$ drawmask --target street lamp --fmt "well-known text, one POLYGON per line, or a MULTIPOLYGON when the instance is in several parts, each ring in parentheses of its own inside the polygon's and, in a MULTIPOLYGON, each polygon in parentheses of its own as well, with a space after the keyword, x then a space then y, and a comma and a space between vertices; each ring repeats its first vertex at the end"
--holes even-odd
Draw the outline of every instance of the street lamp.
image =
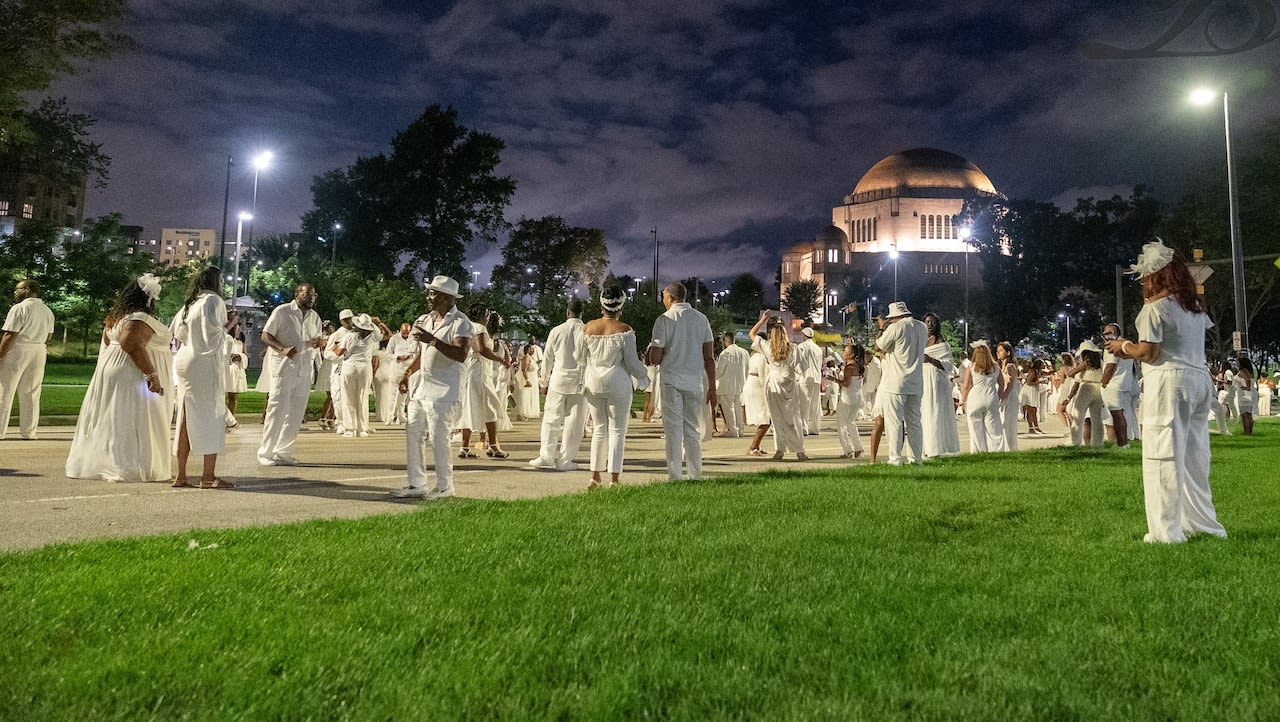
POLYGON ((875 296, 868 296, 866 307, 867 323, 869 327, 873 322, 873 303, 879 298, 875 296))
POLYGON ((1058 319, 1065 319, 1066 323, 1066 350, 1070 353, 1072 348, 1070 332, 1071 324, 1071 317, 1069 313, 1064 313, 1060 312, 1058 315, 1058 319))
MULTIPOLYGON (((1239 337, 1238 354, 1247 355, 1248 348, 1247 309, 1246 305, 1244 281, 1243 256, 1239 225, 1238 198, 1237 182, 1233 160, 1228 94, 1224 91, 1220 91, 1223 107, 1227 168, 1231 257, 1232 267, 1236 331, 1239 337)), ((1217 99, 1219 91, 1203 88, 1194 91, 1190 97, 1191 102, 1198 105, 1208 105, 1217 99)))
MULTIPOLYGON (((964 316, 966 320, 969 316, 969 253, 970 251, 969 240, 972 234, 971 227, 966 225, 959 229, 959 234, 960 238, 964 243, 964 316)), ((968 322, 965 322, 965 330, 964 347, 967 351, 969 345, 968 322)))
POLYGON ((334 231, 331 243, 331 265, 336 265, 336 248, 338 240, 338 234, 342 227, 342 223, 335 222, 333 225, 333 231, 334 231))
POLYGON ((236 253, 234 279, 232 285, 232 301, 234 309, 238 291, 237 288, 239 280, 240 264, 242 249, 242 238, 244 223, 247 220, 252 222, 253 216, 247 212, 241 212, 238 217, 236 247, 236 253))
POLYGON ((255 156, 252 162, 254 169, 254 178, 251 211, 249 218, 250 222, 248 242, 251 246, 253 238, 253 224, 252 220, 256 213, 256 202, 258 187, 259 173, 270 165, 273 155, 272 151, 264 151, 255 156))

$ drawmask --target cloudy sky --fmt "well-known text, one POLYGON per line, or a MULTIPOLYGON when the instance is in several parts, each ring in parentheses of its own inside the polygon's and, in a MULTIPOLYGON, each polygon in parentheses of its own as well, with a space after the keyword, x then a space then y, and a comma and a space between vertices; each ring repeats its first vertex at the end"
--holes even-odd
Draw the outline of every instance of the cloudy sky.
MULTIPOLYGON (((89 215, 117 211, 152 235, 167 226, 220 228, 227 155, 242 161, 232 174, 231 215, 251 202, 252 173, 247 162, 258 149, 273 149, 277 163, 260 178, 257 233, 298 230, 313 176, 387 149, 392 136, 433 103, 457 107, 463 125, 497 135, 507 143, 500 170, 519 184, 507 219, 558 214, 572 224, 605 228, 615 273, 646 274, 651 267, 651 228, 660 228, 664 266, 715 279, 753 270, 770 280, 784 247, 813 236, 869 167, 888 154, 918 146, 942 147, 974 161, 1006 195, 1070 203, 1080 196, 1108 196, 1143 182, 1174 199, 1191 172, 1223 154, 1222 113, 1188 105, 1187 91, 1203 81, 1231 88, 1233 124, 1238 136, 1280 111, 1275 90, 1280 41, 1215 56, 1194 54, 1238 47, 1275 32, 1255 7, 1274 7, 1273 0, 966 2, 715 0, 471 0, 424 2, 413 0, 133 0, 126 29, 139 47, 59 82, 50 92, 100 119, 94 133, 114 160, 108 189, 90 192, 89 215), (1128 50, 1156 46, 1151 58, 1099 59, 1084 50, 1091 42, 1128 50), (1185 14, 1187 30, 1163 40, 1185 14)), ((476 247, 469 260, 485 271, 500 257, 497 247, 476 247)))

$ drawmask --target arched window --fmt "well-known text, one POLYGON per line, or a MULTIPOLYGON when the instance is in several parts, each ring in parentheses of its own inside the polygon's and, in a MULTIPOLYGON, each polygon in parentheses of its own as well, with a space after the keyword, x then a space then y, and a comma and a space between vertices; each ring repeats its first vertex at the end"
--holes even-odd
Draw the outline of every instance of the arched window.
POLYGON ((923 239, 927 238, 927 232, 926 228, 927 220, 928 216, 924 215, 920 215, 920 238, 923 239))
POLYGON ((871 220, 871 232, 872 240, 878 240, 877 220, 874 216, 871 220))

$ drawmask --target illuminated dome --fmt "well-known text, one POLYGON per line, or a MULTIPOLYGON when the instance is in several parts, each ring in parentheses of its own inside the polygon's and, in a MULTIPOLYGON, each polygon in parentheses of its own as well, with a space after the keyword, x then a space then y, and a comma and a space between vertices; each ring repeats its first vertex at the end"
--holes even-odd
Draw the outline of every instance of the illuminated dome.
POLYGON ((815 243, 842 248, 847 243, 848 238, 844 231, 835 225, 830 225, 825 228, 817 232, 814 239, 815 243))
POLYGON ((959 198, 971 195, 995 195, 996 191, 990 180, 976 165, 953 153, 933 148, 916 148, 891 155, 878 162, 863 176, 846 202, 858 203, 892 197, 959 198))

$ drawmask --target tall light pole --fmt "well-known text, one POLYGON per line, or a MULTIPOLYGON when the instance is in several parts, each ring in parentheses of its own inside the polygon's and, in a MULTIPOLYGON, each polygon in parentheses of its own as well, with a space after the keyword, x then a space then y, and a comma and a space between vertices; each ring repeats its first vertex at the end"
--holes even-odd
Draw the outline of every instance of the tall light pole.
POLYGON ((232 287, 233 292, 232 296, 233 308, 238 294, 238 288, 241 256, 242 254, 242 238, 244 223, 247 220, 252 223, 253 215, 247 212, 241 212, 238 217, 236 247, 235 269, 233 278, 232 287))
POLYGON ((659 296, 657 289, 659 274, 659 241, 658 228, 656 225, 651 232, 653 239, 654 246, 653 255, 653 278, 655 289, 655 297, 659 296))
MULTIPOLYGON (((1240 238, 1236 175, 1233 161, 1231 127, 1229 117, 1229 100, 1227 92, 1221 91, 1221 95, 1223 107, 1228 187, 1231 257, 1232 266, 1236 331, 1239 337, 1237 352, 1247 356, 1248 346, 1247 310, 1245 294, 1242 244, 1240 238)), ((1219 91, 1208 89, 1198 89, 1191 94, 1191 102, 1200 105, 1208 105, 1217 99, 1219 91)))
POLYGON ((253 159, 254 177, 251 209, 249 218, 250 222, 248 239, 248 243, 252 245, 254 227, 253 224, 253 217, 256 216, 256 201, 258 189, 258 182, 260 172, 268 167, 273 157, 272 151, 263 151, 253 159))
POLYGON ((968 353, 969 343, 969 328, 968 324, 969 314, 969 240, 972 234, 971 228, 967 225, 960 228, 959 233, 960 238, 964 243, 964 326, 965 332, 964 343, 965 353, 968 353))
POLYGON ((338 240, 338 234, 342 228, 342 224, 336 221, 333 225, 333 234, 331 244, 331 265, 336 266, 336 248, 338 240))
POLYGON ((226 181, 224 191, 224 211, 222 219, 222 230, 220 238, 218 264, 220 269, 224 264, 228 213, 229 205, 229 194, 231 169, 234 164, 232 158, 229 154, 227 158, 226 177, 226 181))
POLYGON ((866 309, 867 323, 869 327, 873 321, 873 303, 877 300, 877 296, 869 296, 867 300, 866 309))
POLYGON ((1066 350, 1070 353, 1072 349, 1070 332, 1071 324, 1071 314, 1059 312, 1058 318, 1066 320, 1066 350))

